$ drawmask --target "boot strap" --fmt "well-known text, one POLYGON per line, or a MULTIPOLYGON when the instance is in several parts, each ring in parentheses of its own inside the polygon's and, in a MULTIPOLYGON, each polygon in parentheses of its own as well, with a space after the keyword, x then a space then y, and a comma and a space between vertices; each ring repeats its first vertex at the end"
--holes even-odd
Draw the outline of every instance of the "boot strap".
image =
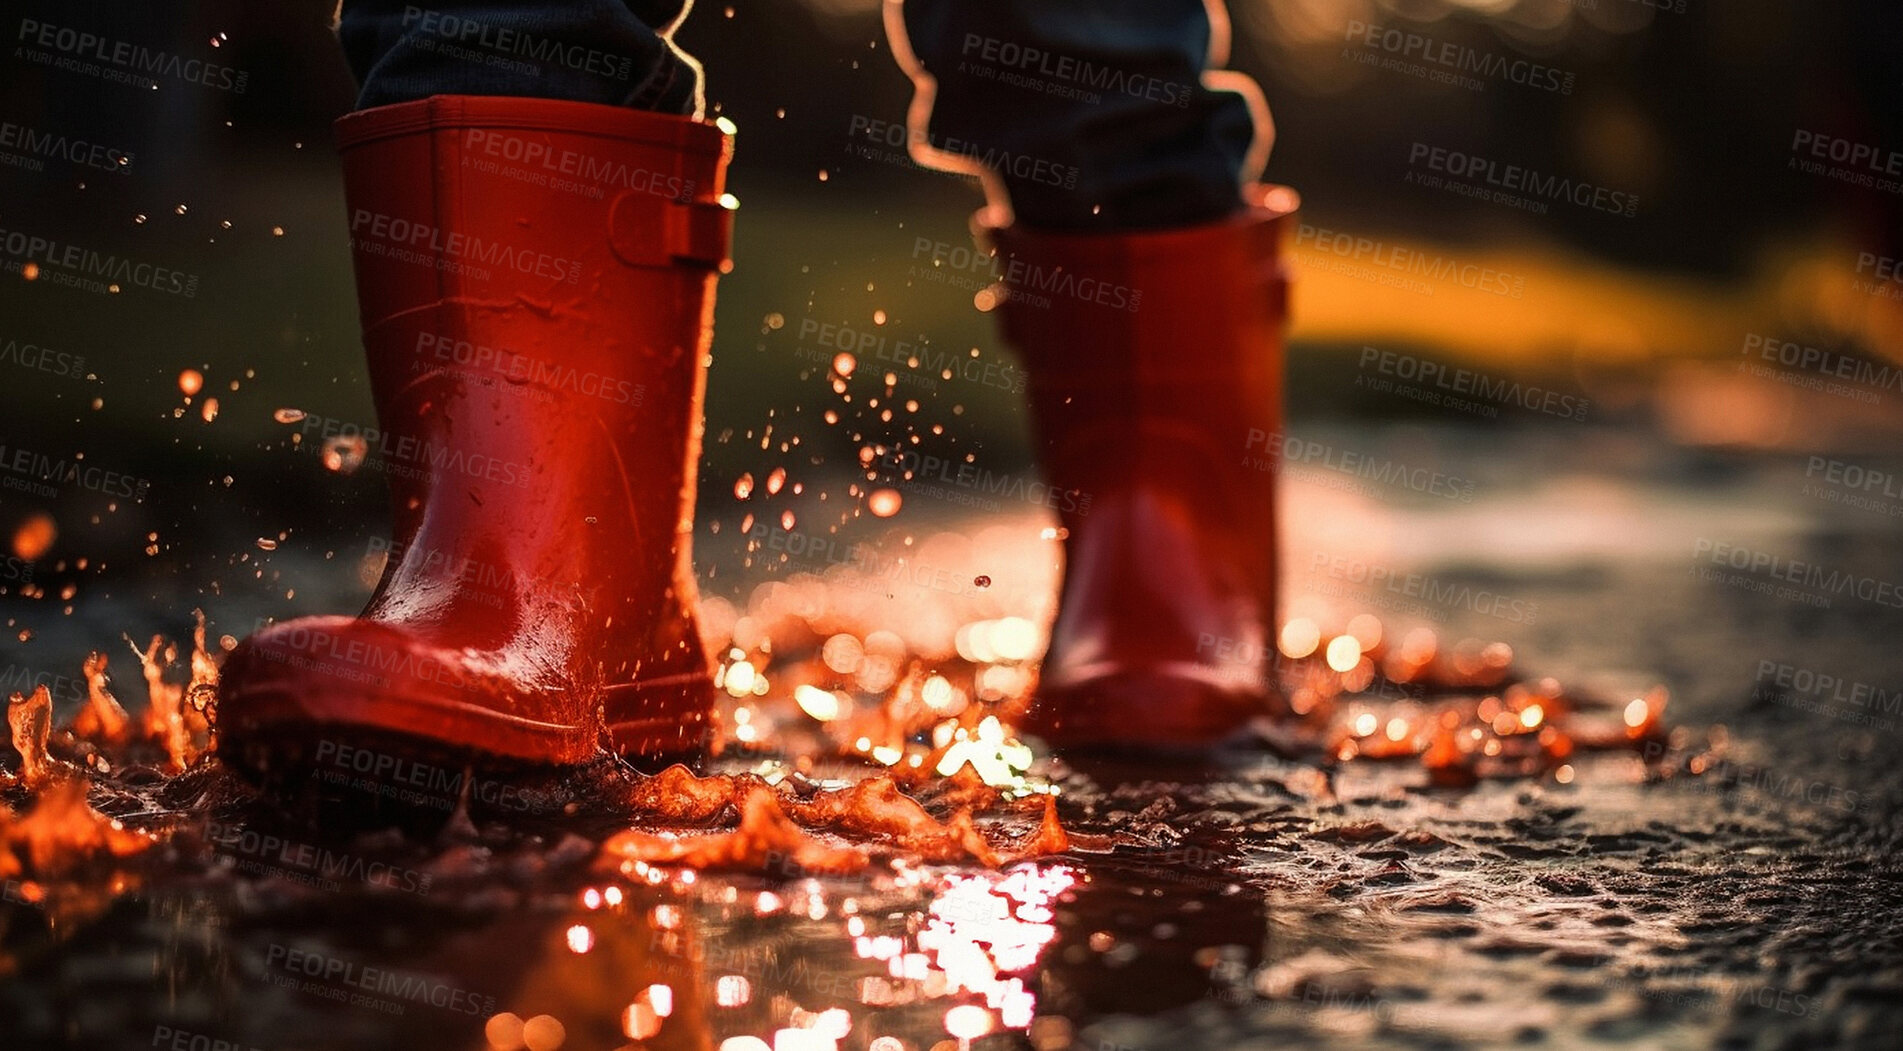
POLYGON ((615 200, 610 215, 610 240, 616 255, 632 267, 667 268, 678 265, 696 266, 724 271, 728 265, 733 211, 717 202, 696 200, 680 201, 641 191, 628 191, 615 200))

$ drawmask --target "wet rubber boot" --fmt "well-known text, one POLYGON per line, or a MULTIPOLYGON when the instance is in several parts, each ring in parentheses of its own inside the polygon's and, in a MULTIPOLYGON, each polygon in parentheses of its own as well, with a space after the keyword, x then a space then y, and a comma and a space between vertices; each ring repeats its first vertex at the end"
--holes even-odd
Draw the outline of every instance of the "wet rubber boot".
POLYGON ((1277 706, 1274 670, 1277 601, 1275 467, 1279 459, 1287 269, 1282 247, 1298 198, 1285 187, 1254 188, 1246 209, 1228 220, 1195 227, 1112 235, 1039 232, 1015 226, 988 231, 1002 274, 1001 328, 1025 366, 1034 433, 1046 482, 1062 491, 1065 569, 1059 612, 1025 728, 1058 747, 1199 747, 1217 742, 1277 706))
MULTIPOLYGON (((239 645, 224 666, 217 719, 220 754, 249 772, 312 759, 358 776, 417 776, 411 756, 424 752, 448 764, 571 766, 615 752, 645 756, 689 752, 704 744, 713 692, 709 665, 696 630, 690 541, 716 275, 727 266, 731 212, 720 203, 731 140, 706 122, 606 106, 524 98, 443 96, 352 113, 338 122, 358 294, 378 426, 362 435, 388 480, 394 506, 393 543, 378 588, 360 617, 306 617, 266 628, 239 645)), ((308 422, 308 441, 335 437, 308 422)))

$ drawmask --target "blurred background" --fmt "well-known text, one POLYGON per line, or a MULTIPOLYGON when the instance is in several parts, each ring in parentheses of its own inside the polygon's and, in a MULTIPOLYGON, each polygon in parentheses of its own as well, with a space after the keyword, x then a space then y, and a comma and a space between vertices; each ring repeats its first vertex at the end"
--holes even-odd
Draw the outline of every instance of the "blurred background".
MULTIPOLYGON (((1145 766, 1109 791, 1066 779, 1066 821, 1191 848, 1067 856, 1044 870, 1076 883, 1030 953, 1042 1031, 988 1046, 1099 1047, 1385 1046, 1892 1047, 1897 1026, 1903 587, 1903 4, 1878 0, 1250 0, 1233 4, 1233 67, 1259 80, 1280 129, 1266 177, 1299 190, 1285 443, 1234 451, 1280 487, 1286 653, 1371 677, 1368 635, 1504 641, 1525 677, 1556 676, 1568 695, 1660 699, 1666 755, 1611 752, 1536 776, 1445 791, 1416 763, 1345 762, 1327 792, 1314 768, 1253 753, 1219 776, 1145 766), (1583 190, 1577 198, 1499 189, 1509 165, 1583 190)), ((326 447, 310 421, 373 429, 331 125, 355 96, 321 0, 0 0, 0 509, 0 694, 49 685, 63 725, 86 694, 81 661, 105 651, 121 699, 142 708, 130 641, 186 637, 203 609, 215 648, 276 617, 358 611, 383 568, 390 532, 382 464, 326 447), (130 82, 36 43, 39 22, 190 59, 197 76, 130 82), (120 280, 49 262, 68 253, 130 262, 120 280)), ((814 648, 864 701, 963 658, 1000 695, 1025 686, 1058 580, 1054 517, 1018 484, 1034 477, 1017 364, 984 308, 992 265, 969 250, 975 184, 911 164, 898 137, 912 89, 887 52, 878 0, 703 2, 677 37, 706 66, 709 113, 737 126, 735 268, 720 282, 695 558, 733 723, 794 751, 826 712, 767 717, 768 671, 782 701, 814 648), (979 487, 865 470, 880 446, 980 474, 979 487)), ((575 895, 588 845, 527 838, 515 852, 417 847, 418 867, 445 860, 435 899, 285 894, 284 881, 113 883, 94 919, 34 909, 9 880, 0 936, 4 1044, 149 1047, 175 1027, 275 1048, 314 1038, 352 1047, 445 1046, 463 1020, 419 1010, 401 1021, 278 987, 267 952, 289 943, 412 968, 613 1034, 658 925, 676 927, 692 881, 635 889, 618 919, 575 895)), ((773 960, 773 980, 741 1011, 720 976, 721 1032, 763 1032, 836 1001, 866 964, 860 915, 785 886, 710 876, 700 886, 713 968, 773 960), (791 960, 825 981, 795 988, 791 960)), ((855 1010, 854 1046, 955 1047, 943 984, 902 1013, 855 1010)), ((886 887, 864 910, 912 934, 969 906, 975 879, 944 888, 886 887)), ((187 800, 201 771, 158 785, 187 800)), ((411 851, 386 837, 348 852, 411 851)))
MULTIPOLYGON (((1885 0, 1819 5, 1787 0, 1251 0, 1233 5, 1233 66, 1260 81, 1280 130, 1266 176, 1302 193, 1283 485, 1292 611, 1346 582, 1317 551, 1480 580, 1535 580, 1548 602, 1589 587, 1615 611, 1592 646, 1531 617, 1477 622, 1553 666, 1603 666, 1663 623, 1699 631, 1705 604, 1775 611, 1780 626, 1691 685, 1735 697, 1760 659, 1813 639, 1849 679, 1881 678, 1896 609, 1839 594, 1830 608, 1696 578, 1719 543, 1896 581, 1903 409, 1903 12, 1885 0), (1537 170, 1622 195, 1623 209, 1473 197, 1422 149, 1537 170)), ((341 189, 328 126, 354 98, 323 0, 9 3, 8 33, 35 19, 210 62, 232 74, 216 83, 130 84, 43 63, 18 42, 0 65, 0 200, 0 531, 12 550, 0 588, 9 676, 73 675, 86 650, 188 629, 194 606, 236 638, 265 618, 357 610, 379 573, 389 519, 378 469, 336 470, 291 422, 300 413, 374 426, 359 344, 341 189), (88 287, 26 264, 20 234, 164 267, 169 286, 88 287), (18 128, 107 147, 77 157, 34 152, 18 128), (45 465, 83 465, 74 482, 47 483, 45 465)), ((734 271, 721 284, 700 505, 697 563, 717 617, 742 615, 759 580, 825 566, 777 549, 773 533, 881 542, 963 515, 967 551, 990 527, 1033 539, 1048 521, 1022 501, 980 511, 914 486, 894 516, 867 514, 861 448, 889 444, 1015 476, 1033 472, 1011 358, 981 306, 987 264, 959 257, 979 194, 969 179, 917 169, 877 126, 902 123, 911 88, 888 54, 877 0, 701 3, 677 38, 706 65, 708 108, 739 127, 730 188, 740 201, 734 271), (862 356, 861 397, 842 402, 829 366, 845 332, 932 352, 862 356), (950 356, 997 369, 933 369, 950 356)), ((1042 562, 984 601, 1045 616, 1051 575, 1042 562)), ((1397 610, 1460 622, 1475 610, 1397 610)))

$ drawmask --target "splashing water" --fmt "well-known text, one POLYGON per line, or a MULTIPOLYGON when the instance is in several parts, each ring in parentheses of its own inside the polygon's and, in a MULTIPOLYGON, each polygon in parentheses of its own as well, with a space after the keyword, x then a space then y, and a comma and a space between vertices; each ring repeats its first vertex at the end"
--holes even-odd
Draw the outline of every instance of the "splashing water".
MULTIPOLYGON (((591 910, 650 887, 724 902, 737 885, 720 871, 781 881, 743 904, 758 916, 796 911, 842 924, 858 959, 883 970, 853 988, 867 1011, 936 1004, 937 1029, 959 1041, 1039 1022, 1037 996, 1023 978, 1055 936, 1051 908, 1080 878, 1063 857, 1114 857, 1152 833, 1068 828, 1065 788, 1013 730, 1034 695, 1053 581, 1047 543, 1002 544, 989 534, 904 531, 821 573, 796 572, 756 585, 742 602, 706 598, 701 619, 709 650, 725 655, 709 773, 674 767, 645 778, 619 775, 570 795, 590 822, 591 910), (906 928, 890 930, 811 889, 817 879, 864 881, 912 896, 906 928)), ((1398 631, 1365 612, 1336 621, 1293 619, 1277 633, 1272 658, 1287 703, 1274 731, 1305 746, 1313 784, 1291 777, 1289 787, 1314 799, 1331 799, 1334 767, 1415 764, 1431 785, 1466 785, 1502 777, 1570 783, 1581 751, 1629 748, 1664 736, 1664 691, 1608 701, 1514 673, 1511 648, 1472 639, 1449 643, 1430 630, 1398 631)), ((12 748, 22 757, 3 781, 24 811, 0 810, 0 872, 22 876, 51 907, 92 910, 244 840, 241 826, 195 840, 196 806, 220 774, 213 748, 218 661, 200 613, 189 652, 160 637, 132 643, 147 696, 131 717, 114 693, 103 651, 85 661, 86 698, 69 727, 56 728, 45 688, 9 705, 12 748)), ((818 1002, 760 1019, 758 1032, 788 1046, 835 1046, 856 1024, 851 1011, 818 1002)), ((674 994, 639 993, 619 1021, 632 1040, 680 1025, 674 994)), ((604 954, 613 930, 593 921, 568 925, 563 951, 578 959, 604 954)), ((558 1018, 498 1011, 489 1021, 506 1036, 556 1032, 558 1018)), ((740 974, 708 978, 737 1012, 758 1000, 740 974)), ((465 798, 448 826, 470 836, 465 798)), ((440 862, 446 879, 463 870, 453 851, 440 862)), ((267 872, 249 877, 276 887, 288 877, 267 872)), ((655 936, 680 934, 681 918, 655 936)))

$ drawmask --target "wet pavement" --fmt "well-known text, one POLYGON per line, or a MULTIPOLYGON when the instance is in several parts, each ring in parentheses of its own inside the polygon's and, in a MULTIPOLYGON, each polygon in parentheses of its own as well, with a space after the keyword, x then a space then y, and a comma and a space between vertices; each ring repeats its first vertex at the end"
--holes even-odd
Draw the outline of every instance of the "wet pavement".
MULTIPOLYGON (((600 845, 627 822, 611 803, 628 773, 529 791, 421 774, 421 811, 400 830, 328 809, 270 804, 212 765, 164 779, 130 766, 96 778, 95 807, 165 841, 131 858, 41 882, 10 875, 0 919, 0 1047, 657 1048, 955 1051, 962 1048, 1581 1047, 1891 1047, 1903 1024, 1903 887, 1899 886, 1898 610, 1848 591, 1804 598, 1723 566, 1719 545, 1778 552, 1880 582, 1903 579, 1903 561, 1887 516, 1803 496, 1803 459, 1737 459, 1578 433, 1527 435, 1503 461, 1489 435, 1415 427, 1406 434, 1483 484, 1466 502, 1356 493, 1315 474, 1288 479, 1290 613, 1335 636, 1353 613, 1372 613, 1394 639, 1408 626, 1511 644, 1518 673, 1616 702, 1663 683, 1671 692, 1657 736, 1540 762, 1534 774, 1453 785, 1415 758, 1368 759, 1396 718, 1413 724, 1465 694, 1386 689, 1331 699, 1329 748, 1352 739, 1359 754, 1335 765, 1244 747, 1211 758, 1038 760, 1019 787, 1055 792, 1072 849, 1002 866, 926 862, 877 843, 865 872, 824 876, 771 856, 762 873, 704 872, 625 859, 600 845), (1371 586, 1340 557, 1504 596, 1482 602, 1429 588, 1371 586)), ((723 660, 729 752, 706 767, 822 787, 878 769, 838 758, 812 761, 826 730, 788 689, 837 634, 859 641, 858 670, 900 634, 895 667, 972 683, 984 667, 1016 668, 1017 620, 1041 616, 1050 545, 1037 518, 943 514, 907 528, 949 579, 992 578, 997 587, 915 590, 853 577, 866 567, 760 556, 709 619, 717 637, 752 659, 773 639, 773 659, 723 660), (959 629, 956 656, 914 665, 928 634, 959 629), (950 619, 899 617, 922 603, 950 619)), ((1030 809, 993 806, 978 827, 1002 842, 1036 827, 1030 809)), ((865 707, 899 684, 838 694, 865 707)), ((701 560, 738 558, 705 537, 701 560)), ((924 791, 935 818, 956 808, 924 791)))

